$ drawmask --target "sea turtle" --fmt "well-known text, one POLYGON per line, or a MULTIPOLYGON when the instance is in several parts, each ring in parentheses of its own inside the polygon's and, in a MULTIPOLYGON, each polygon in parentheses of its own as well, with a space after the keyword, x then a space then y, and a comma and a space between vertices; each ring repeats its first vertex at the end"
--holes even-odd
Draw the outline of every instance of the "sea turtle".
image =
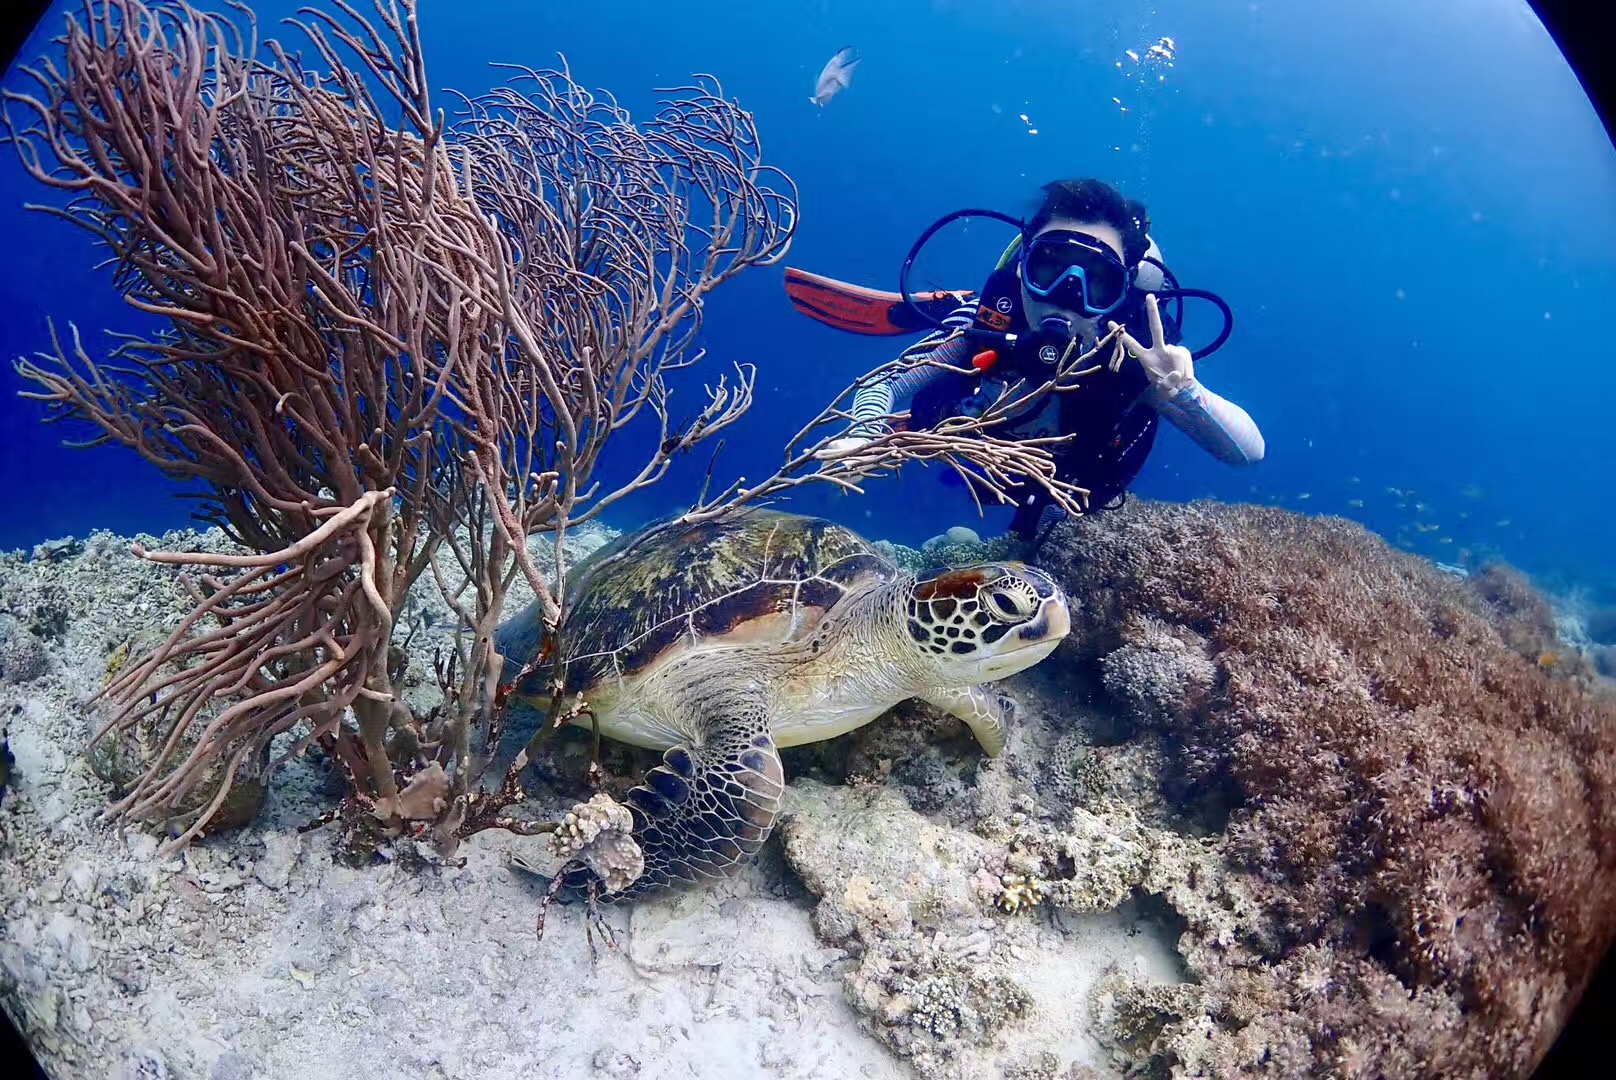
MULTIPOLYGON (((626 796, 646 866, 640 878, 618 892, 594 891, 613 901, 670 884, 726 875, 763 846, 780 808, 785 780, 777 748, 820 741, 859 728, 906 698, 919 698, 963 719, 989 756, 1003 750, 1010 702, 980 685, 1028 668, 1052 652, 1071 627, 1066 597, 1050 576, 1014 561, 969 566, 922 579, 903 571, 849 529, 827 520, 750 508, 715 521, 692 524, 669 520, 614 540, 577 568, 569 584, 562 644, 568 690, 580 692, 604 736, 664 752, 663 762, 626 796)), ((542 619, 536 603, 499 629, 495 644, 512 666, 527 663, 542 645, 542 619)), ((513 690, 517 697, 541 701, 547 672, 541 668, 513 690)), ((561 872, 572 888, 591 880, 581 863, 571 863, 561 872)))

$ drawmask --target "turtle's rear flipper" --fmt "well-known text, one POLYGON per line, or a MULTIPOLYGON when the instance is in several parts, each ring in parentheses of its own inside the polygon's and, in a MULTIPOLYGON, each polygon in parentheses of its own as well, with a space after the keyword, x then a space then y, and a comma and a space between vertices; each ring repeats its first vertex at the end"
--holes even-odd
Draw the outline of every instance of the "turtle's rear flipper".
POLYGON ((616 900, 634 896, 674 883, 728 876, 763 846, 777 817, 784 788, 783 768, 761 708, 726 710, 728 715, 714 716, 710 700, 705 708, 708 736, 703 746, 679 745, 665 752, 663 764, 649 771, 643 784, 630 790, 625 800, 634 817, 633 834, 645 856, 645 873, 625 890, 602 895, 602 899, 616 900))

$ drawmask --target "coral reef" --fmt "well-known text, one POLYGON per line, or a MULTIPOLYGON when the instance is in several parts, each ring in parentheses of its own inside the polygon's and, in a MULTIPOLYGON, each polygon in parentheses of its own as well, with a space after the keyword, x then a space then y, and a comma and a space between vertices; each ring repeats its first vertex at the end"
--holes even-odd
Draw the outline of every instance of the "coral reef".
POLYGON ((849 950, 857 960, 844 979, 845 992, 869 1031, 928 1077, 966 1078, 1056 1074, 1060 1064, 1089 1065, 1101 1051, 1086 1034, 1087 1021, 1077 1004, 1113 967, 1125 966, 1156 983, 1173 974, 1162 942, 1119 934, 1097 950, 1107 928, 1132 922, 1111 912, 1146 875, 1150 843, 1126 844, 1102 828, 1086 832, 1019 813, 1017 831, 994 838, 933 821, 913 809, 896 784, 835 787, 801 779, 792 785, 780 831, 786 861, 818 899, 811 919, 822 941, 849 950), (1048 902, 1093 915, 1084 941, 1061 932, 1036 914, 1048 902), (1025 1052, 1030 1047, 1054 1064, 1029 1070, 1025 1052), (1049 857, 1058 848, 1067 861, 1049 857))
MULTIPOLYGON (((147 770, 167 730, 155 722, 107 732, 98 742, 90 742, 111 709, 104 699, 94 700, 130 661, 161 643, 181 620, 189 598, 179 582, 183 569, 135 557, 130 540, 99 530, 82 540, 71 537, 36 547, 32 554, 0 551, 0 684, 44 681, 52 654, 62 666, 82 729, 76 753, 84 751, 90 771, 119 795, 147 770)), ((451 650, 456 618, 437 590, 415 590, 401 611, 399 637, 406 646, 394 647, 408 702, 425 715, 441 698, 433 676, 434 658, 451 650)), ((238 765, 230 790, 201 832, 206 835, 243 825, 262 809, 272 769, 268 746, 238 765)), ((232 557, 244 551, 220 529, 176 530, 159 537, 142 534, 134 542, 146 548, 182 549, 232 557)), ((212 801, 224 779, 225 762, 216 760, 160 824, 174 824, 212 801)), ((565 542, 568 559, 582 559, 614 534, 591 522, 569 533, 565 542)), ((202 710, 179 736, 178 748, 185 753, 225 705, 216 701, 202 710)), ((554 565, 551 538, 538 536, 529 541, 532 558, 541 565, 554 565)), ((525 582, 515 581, 509 595, 520 604, 533 597, 525 582)), ((437 557, 446 576, 453 573, 452 558, 441 550, 437 557)))
MULTIPOLYGON (((793 749, 782 839, 733 881, 615 910, 622 955, 587 953, 578 908, 556 909, 564 931, 531 939, 543 887, 511 871, 536 841, 491 832, 466 845, 464 867, 411 859, 418 840, 380 842, 360 869, 340 865, 329 833, 295 834, 343 789, 328 758, 281 763, 254 822, 163 861, 152 838, 95 824, 112 769, 80 757, 92 723, 82 704, 188 607, 175 570, 133 557, 126 542, 103 534, 38 555, 0 554, 0 615, 45 646, 46 669, 26 685, 0 679, 0 726, 15 763, 0 811, 0 844, 11 876, 0 879, 0 994, 53 1065, 162 1063, 175 1076, 307 1070, 317 1051, 411 1075, 469 1076, 565 1063, 579 1074, 656 1075, 655 1062, 725 1059, 743 1075, 1069 1078, 1118 1075, 1524 1075, 1610 938, 1613 712, 1556 634, 1554 615, 1519 577, 1500 569, 1454 579, 1347 523, 1247 508, 1139 504, 1061 527, 1040 553, 1079 601, 1075 634, 1049 661, 1007 683, 1018 711, 1004 754, 988 761, 958 720, 913 701, 841 740, 793 749), (587 1028, 536 1024, 538 1045, 518 1038, 536 1001, 562 1001, 588 985, 587 1028), (379 1021, 434 1032, 431 1052, 384 1037, 379 1021), (53 603, 59 628, 41 635, 24 621, 35 599, 53 603), (195 1014, 212 986, 236 984, 211 1013, 195 1014), (860 1027, 904 1061, 854 1037, 860 1027)), ((402 614, 404 684, 420 709, 432 704, 430 661, 456 626, 445 600, 426 590, 402 614)), ((532 812, 565 819, 590 758, 587 735, 560 732, 534 764, 532 812)), ((442 796, 426 769, 399 792, 406 817, 442 796)), ((607 747, 608 784, 644 772, 643 752, 607 747)), ((581 842, 618 835, 601 808, 559 835, 581 842)), ((231 551, 230 540, 215 531, 161 538, 162 546, 231 551)), ((605 539, 593 529, 568 534, 573 560, 605 539)))
POLYGON ((16 683, 30 682, 44 674, 48 665, 47 651, 44 643, 31 631, 16 620, 8 616, 0 615, 0 680, 16 683))
MULTIPOLYGON (((129 541, 99 530, 83 540, 70 537, 35 546, 31 556, 20 552, 0 553, 0 682, 32 682, 45 676, 50 650, 70 664, 73 693, 84 705, 124 668, 132 651, 137 654, 156 646, 169 634, 184 598, 177 569, 135 558, 129 541), (84 671, 95 671, 95 679, 84 678, 84 671)), ((120 794, 145 771, 167 733, 155 724, 136 725, 89 744, 103 711, 99 705, 82 710, 89 768, 120 794)), ((253 818, 264 802, 268 747, 237 766, 233 785, 208 823, 207 832, 236 827, 253 818)), ((217 529, 176 531, 159 538, 142 535, 136 543, 185 545, 190 550, 229 554, 242 550, 217 529)), ((227 763, 218 760, 174 806, 174 816, 192 814, 210 803, 224 781, 227 763)), ((222 707, 216 703, 201 711, 176 743, 183 751, 195 746, 199 733, 222 707)))
MULTIPOLYGON (((88 423, 98 443, 121 444, 196 491, 199 518, 223 528, 242 552, 141 551, 154 562, 210 568, 185 582, 194 604, 181 632, 138 654, 108 683, 109 731, 161 728, 112 812, 129 820, 181 823, 173 850, 209 828, 240 772, 286 733, 338 760, 350 787, 338 817, 346 831, 367 814, 390 836, 431 831, 442 854, 483 829, 513 826, 524 756, 493 786, 472 746, 497 743, 511 682, 493 640, 517 577, 532 591, 547 644, 568 635, 563 567, 547 577, 527 554, 530 537, 565 533, 665 477, 676 459, 735 422, 751 407, 757 369, 746 363, 708 383, 704 406, 670 412, 671 376, 700 362, 699 333, 706 296, 741 272, 783 259, 797 223, 796 187, 763 157, 756 122, 707 74, 661 90, 652 118, 638 122, 608 94, 591 94, 565 69, 527 70, 446 113, 434 103, 415 0, 304 9, 287 21, 305 50, 260 38, 249 6, 205 12, 181 0, 86 0, 38 63, 22 67, 27 89, 0 90, 0 133, 32 180, 72 202, 70 212, 38 204, 106 245, 120 294, 159 324, 95 356, 75 326, 14 366, 48 419, 88 423), (436 673, 441 699, 430 713, 412 713, 394 631, 426 570, 464 627, 436 673), (653 435, 618 485, 592 482, 612 435, 638 421, 653 435), (400 791, 418 774, 448 783, 430 820, 403 815, 400 791), (191 739, 196 717, 222 699, 234 699, 191 739), (433 559, 448 547, 456 570, 446 579, 433 559)), ((919 461, 974 468, 976 489, 1004 500, 999 481, 1015 475, 1073 510, 1081 491, 1059 475, 1044 441, 999 438, 997 423, 1078 377, 1111 338, 973 417, 954 417, 925 430, 861 415, 881 433, 845 446, 848 388, 784 443, 782 465, 765 479, 705 485, 683 520, 701 523, 810 483, 860 490, 857 481, 919 461)), ((38 559, 68 558, 71 547, 47 543, 38 559)))
MULTIPOLYGON (((671 419, 665 374, 689 367, 704 297, 745 268, 783 257, 796 221, 795 188, 762 159, 755 122, 706 75, 663 92, 653 120, 638 124, 607 95, 591 95, 563 70, 534 71, 459 104, 452 123, 432 100, 415 0, 302 11, 289 22, 309 53, 259 38, 250 8, 205 12, 179 0, 90 0, 67 18, 49 53, 0 94, 0 132, 26 174, 72 203, 52 211, 107 246, 119 293, 159 323, 95 356, 76 327, 14 366, 47 419, 85 422, 98 433, 83 445, 122 444, 195 491, 199 518, 223 528, 240 551, 140 551, 154 562, 210 568, 184 580, 193 605, 181 631, 141 650, 109 680, 107 733, 132 735, 145 749, 112 811, 131 820, 180 823, 175 849, 230 812, 230 787, 286 733, 338 760, 349 783, 344 828, 369 813, 391 837, 430 828, 443 852, 481 829, 502 826, 523 789, 514 773, 489 791, 472 745, 498 741, 506 688, 492 642, 511 583, 521 576, 553 631, 562 623, 561 569, 548 578, 528 557, 528 538, 565 532, 663 476, 674 457, 726 427, 751 406, 753 370, 741 366, 709 387, 707 406, 671 419), (455 637, 435 673, 441 699, 428 714, 410 712, 394 632, 413 591, 446 547, 455 572, 429 578, 470 632, 455 637), (642 467, 618 489, 589 481, 610 436, 640 417, 659 432, 642 467), (418 773, 444 796, 411 804, 435 811, 426 821, 403 814, 401 791, 418 773), (572 184, 588 184, 589 198, 568 203, 572 184)), ((757 487, 725 486, 702 510, 712 515, 797 481, 781 473, 757 487)), ((70 541, 38 547, 40 562, 72 557, 70 541)), ((884 448, 866 456, 891 468, 903 457, 884 448)))
POLYGON ((1523 1076, 1547 1048, 1616 929, 1616 707, 1557 639, 1552 611, 1519 575, 1498 567, 1461 581, 1392 548, 1354 523, 1253 507, 1135 503, 1111 514, 1062 524, 1043 551, 1071 594, 1083 599, 1072 643, 1056 655, 1075 683, 1098 687, 1135 722, 1125 737, 1163 747, 1161 786, 1181 808, 1183 828, 1207 830, 1252 908, 1237 909, 1220 942, 1192 920, 1180 949, 1201 987, 1193 992, 1107 986, 1122 1045, 1139 1051, 1141 1064, 1187 1074, 1523 1076))
POLYGON ((919 574, 981 562, 1019 558, 1022 544, 1013 536, 992 537, 985 540, 976 537, 973 531, 961 526, 956 526, 926 542, 920 550, 887 541, 875 541, 873 547, 904 569, 919 574))

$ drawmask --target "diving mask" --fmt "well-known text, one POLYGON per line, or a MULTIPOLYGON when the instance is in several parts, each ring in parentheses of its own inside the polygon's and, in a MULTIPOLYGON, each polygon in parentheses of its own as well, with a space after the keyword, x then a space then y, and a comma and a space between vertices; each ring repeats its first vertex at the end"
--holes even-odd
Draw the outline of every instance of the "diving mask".
POLYGON ((1126 266, 1111 248, 1096 238, 1080 232, 1065 230, 1049 230, 1024 243, 1021 261, 1021 280, 1028 293, 1040 301, 1091 317, 1098 317, 1114 311, 1122 304, 1133 281, 1134 270, 1126 266))

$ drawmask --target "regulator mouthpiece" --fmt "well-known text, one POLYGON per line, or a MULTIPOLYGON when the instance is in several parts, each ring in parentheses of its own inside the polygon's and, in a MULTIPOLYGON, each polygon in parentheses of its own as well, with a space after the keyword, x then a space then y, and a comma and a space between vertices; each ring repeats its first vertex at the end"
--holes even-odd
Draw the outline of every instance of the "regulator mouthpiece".
POLYGON ((1045 334, 1069 340, 1077 336, 1077 332, 1073 326, 1071 319, 1060 315, 1050 315, 1043 318, 1040 323, 1040 330, 1045 334))

